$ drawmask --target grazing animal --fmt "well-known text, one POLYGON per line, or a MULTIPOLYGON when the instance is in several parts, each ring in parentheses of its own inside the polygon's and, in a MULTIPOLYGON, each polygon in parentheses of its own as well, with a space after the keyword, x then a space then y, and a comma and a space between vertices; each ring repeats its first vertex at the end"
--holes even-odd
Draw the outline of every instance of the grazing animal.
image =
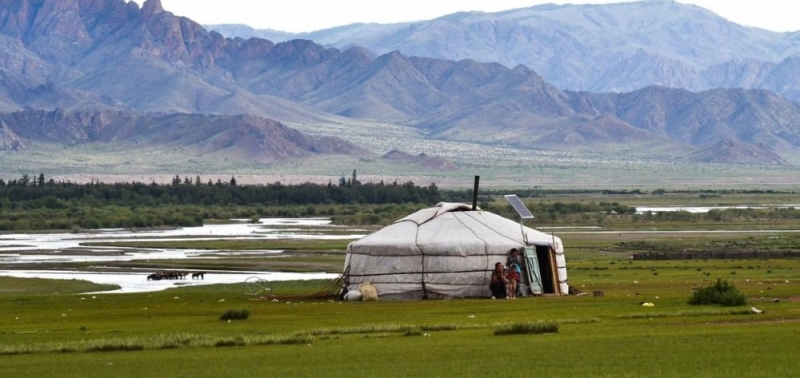
POLYGON ((148 282, 150 280, 160 280, 162 279, 161 275, 157 273, 154 273, 147 276, 147 278, 148 282))
POLYGON ((204 276, 205 272, 196 272, 191 274, 192 278, 193 279, 204 279, 204 276))
POLYGON ((594 291, 593 294, 595 297, 602 297, 604 296, 604 292, 602 291, 594 291))

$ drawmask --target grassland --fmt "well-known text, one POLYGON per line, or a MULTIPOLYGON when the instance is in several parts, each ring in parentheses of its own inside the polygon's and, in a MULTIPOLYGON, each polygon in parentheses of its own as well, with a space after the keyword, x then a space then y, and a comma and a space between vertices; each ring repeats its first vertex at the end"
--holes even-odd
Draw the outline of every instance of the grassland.
POLYGON ((470 187, 473 175, 481 175, 485 187, 507 188, 534 186, 553 188, 648 188, 723 188, 782 189, 798 187, 798 167, 748 166, 683 162, 661 157, 644 158, 624 152, 607 151, 600 154, 574 152, 530 150, 507 146, 424 139, 411 127, 393 126, 364 134, 364 128, 331 128, 309 125, 291 125, 302 131, 317 135, 334 135, 353 141, 375 153, 370 157, 324 156, 268 164, 234 159, 197 156, 181 149, 151 148, 143 150, 137 146, 132 153, 120 153, 125 147, 102 144, 67 146, 37 144, 35 150, 0 152, 0 177, 17 177, 24 173, 33 174, 43 173, 50 177, 82 182, 102 178, 104 182, 115 181, 167 182, 175 174, 193 176, 201 172, 204 178, 228 180, 233 175, 242 183, 268 184, 277 181, 288 183, 313 182, 323 184, 348 176, 356 168, 362 181, 412 181, 423 186, 433 182, 443 188, 470 187), (401 164, 385 160, 379 157, 395 148, 414 154, 424 153, 442 157, 456 164, 457 169, 448 171, 428 170, 412 164, 401 164))
MULTIPOLYGON (((73 294, 102 289, 88 283, 0 278, 0 364, 3 376, 114 377, 170 376, 201 377, 306 376, 389 377, 425 376, 654 377, 793 377, 800 369, 795 336, 800 329, 800 259, 744 259, 632 261, 631 253, 650 250, 704 250, 731 247, 765 250, 798 248, 800 233, 796 224, 786 223, 783 230, 752 233, 735 230, 766 230, 755 221, 726 224, 728 232, 688 222, 619 225, 610 220, 600 232, 577 229, 556 231, 566 245, 570 285, 588 295, 560 297, 527 297, 516 300, 475 299, 401 302, 343 302, 333 299, 309 299, 303 297, 323 289, 329 282, 272 282, 272 297, 255 299, 240 285, 218 285, 180 288, 162 292, 133 294, 73 294), (695 288, 711 285, 717 278, 732 283, 747 297, 747 305, 738 307, 691 306, 687 303, 695 288), (245 310, 249 315, 246 320, 219 321, 221 314, 245 310), (751 306, 762 311, 754 315, 751 306)), ((255 243, 248 241, 192 241, 169 245, 176 248, 214 248, 235 250, 280 249, 288 251, 281 259, 234 257, 219 260, 158 262, 182 267, 205 264, 244 269, 299 269, 315 264, 340 270, 344 256, 341 241, 255 243)), ((703 197, 693 193, 668 199, 672 203, 708 206, 713 203, 797 203, 793 193, 784 193, 777 197, 703 197)), ((655 199, 618 196, 619 203, 663 205, 655 199)), ((161 247, 170 241, 159 241, 137 247, 161 247)), ((543 197, 541 201, 567 201, 563 198, 543 197)))
MULTIPOLYGON (((570 284, 584 292, 603 291, 605 296, 529 297, 513 301, 476 299, 435 301, 341 303, 336 300, 296 299, 326 286, 321 281, 273 283, 275 299, 253 300, 239 284, 184 288, 155 293, 112 295, 75 295, 75 282, 53 282, 45 290, 23 280, 0 278, 0 360, 5 376, 104 376, 133 377, 159 375, 204 377, 299 376, 488 376, 645 376, 791 376, 800 368, 794 335, 800 327, 800 260, 631 261, 625 253, 594 251, 591 236, 564 237, 575 245, 569 252, 570 284), (748 306, 732 308, 687 305, 693 288, 708 285, 719 277, 733 283, 749 298, 748 306), (557 333, 494 335, 519 324, 558 324, 557 333), (219 316, 230 309, 248 309, 249 319, 221 322, 219 316), (763 314, 750 314, 749 307, 761 308, 763 314), (653 302, 655 307, 641 307, 642 302, 653 302)), ((596 243, 601 247, 613 239, 596 243)))

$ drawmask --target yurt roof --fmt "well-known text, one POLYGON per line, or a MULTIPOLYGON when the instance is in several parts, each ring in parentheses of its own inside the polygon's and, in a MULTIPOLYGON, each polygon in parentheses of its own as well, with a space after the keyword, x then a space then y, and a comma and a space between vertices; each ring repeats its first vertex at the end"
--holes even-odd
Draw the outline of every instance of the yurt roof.
POLYGON ((517 222, 487 211, 473 210, 469 205, 458 203, 440 203, 434 207, 420 210, 386 227, 351 244, 351 252, 371 253, 365 250, 374 247, 391 246, 391 250, 382 252, 401 255, 418 254, 422 245, 429 254, 433 249, 440 250, 438 254, 470 254, 468 250, 473 250, 477 253, 485 253, 470 248, 464 249, 465 245, 485 246, 490 245, 496 248, 512 248, 527 244, 523 237, 523 231, 529 244, 552 245, 557 251, 561 250, 561 243, 559 238, 522 226, 517 222))

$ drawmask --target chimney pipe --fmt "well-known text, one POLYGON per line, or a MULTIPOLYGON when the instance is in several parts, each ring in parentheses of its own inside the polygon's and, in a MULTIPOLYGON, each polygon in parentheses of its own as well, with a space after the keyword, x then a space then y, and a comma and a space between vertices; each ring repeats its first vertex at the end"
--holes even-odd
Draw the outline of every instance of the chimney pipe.
POLYGON ((480 176, 475 176, 474 185, 473 196, 472 211, 476 211, 477 210, 478 196, 479 184, 480 180, 480 176))

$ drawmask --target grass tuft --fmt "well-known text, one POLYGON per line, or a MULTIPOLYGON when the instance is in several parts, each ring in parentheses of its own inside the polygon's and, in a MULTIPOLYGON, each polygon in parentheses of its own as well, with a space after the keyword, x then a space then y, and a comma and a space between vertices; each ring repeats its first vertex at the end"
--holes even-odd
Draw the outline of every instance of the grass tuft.
POLYGON ((138 339, 99 339, 99 340, 91 340, 84 350, 87 352, 106 352, 129 351, 140 351, 145 349, 145 345, 138 339))
POLYGON ((250 314, 250 311, 246 309, 238 309, 240 310, 228 309, 218 318, 222 321, 237 320, 247 320, 250 314))
POLYGON ((678 317, 712 316, 739 315, 752 315, 751 310, 701 310, 697 311, 687 311, 665 312, 639 313, 620 315, 615 318, 619 319, 642 319, 655 318, 678 317))
POLYGON ((226 347, 245 346, 246 344, 243 338, 241 337, 235 337, 231 338, 224 338, 217 340, 214 344, 215 347, 226 347))
POLYGON ((496 336, 503 335, 528 334, 536 334, 557 333, 560 327, 558 323, 544 322, 538 322, 534 323, 528 322, 523 323, 515 323, 503 325, 496 329, 494 333, 496 336))
POLYGON ((314 337, 308 335, 304 335, 294 334, 296 335, 278 337, 274 336, 262 336, 250 337, 245 339, 247 345, 283 345, 306 344, 310 344, 314 342, 314 337))

